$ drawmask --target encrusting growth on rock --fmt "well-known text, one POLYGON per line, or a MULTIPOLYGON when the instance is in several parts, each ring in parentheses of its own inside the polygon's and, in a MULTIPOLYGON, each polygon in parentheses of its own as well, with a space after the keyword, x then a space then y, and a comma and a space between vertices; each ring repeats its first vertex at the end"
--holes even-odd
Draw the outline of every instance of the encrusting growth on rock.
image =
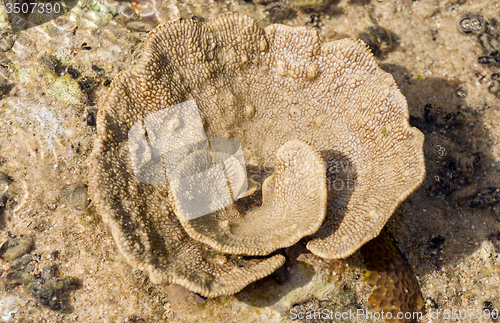
MULTIPOLYGON (((119 74, 114 80, 97 116, 97 136, 90 161, 91 177, 89 191, 98 211, 110 226, 117 245, 132 266, 147 271, 153 282, 177 283, 206 297, 233 294, 252 282, 270 274, 284 263, 284 257, 280 255, 223 263, 210 259, 214 251, 250 255, 266 255, 279 248, 291 245, 306 235, 313 235, 307 246, 312 253, 325 258, 345 258, 378 234, 397 206, 422 183, 425 173, 422 132, 409 126, 407 103, 391 76, 378 67, 370 52, 362 43, 349 39, 322 44, 315 29, 272 25, 263 30, 250 18, 239 14, 226 14, 206 23, 190 20, 175 20, 158 27, 148 36, 143 56, 136 66, 119 74), (147 129, 147 116, 189 100, 196 102, 204 132, 208 138, 233 138, 241 144, 244 157, 249 164, 274 172, 265 182, 263 205, 240 214, 230 205, 223 210, 186 221, 172 194, 176 179, 168 177, 165 183, 150 184, 142 182, 135 176, 128 135, 134 125, 147 129), (226 234, 216 228, 227 228, 226 234), (253 230, 256 238, 249 238, 253 230)), ((141 133, 149 140, 155 140, 150 130, 141 133)), ((139 157, 144 151, 135 144, 133 152, 139 157)), ((193 167, 196 162, 187 160, 183 167, 193 167)), ((156 158, 165 166, 165 156, 156 158)), ((194 151, 179 151, 186 156, 194 151)))

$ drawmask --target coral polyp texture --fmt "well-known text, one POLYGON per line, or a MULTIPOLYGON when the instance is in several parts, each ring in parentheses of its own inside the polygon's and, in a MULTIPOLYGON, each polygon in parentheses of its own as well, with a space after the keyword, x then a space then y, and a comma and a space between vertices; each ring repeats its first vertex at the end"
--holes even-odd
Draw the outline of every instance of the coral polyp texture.
POLYGON ((375 311, 380 312, 391 313, 391 316, 385 316, 386 322, 393 323, 409 323, 414 322, 419 315, 423 315, 422 311, 424 306, 424 301, 417 281, 414 274, 405 257, 392 242, 388 234, 383 230, 378 236, 361 248, 361 253, 367 268, 365 277, 371 286, 376 287, 373 293, 369 298, 369 304, 375 311))
MULTIPOLYGON (((306 143, 299 141, 289 141, 277 151, 276 170, 274 174, 266 178, 262 186, 262 207, 257 207, 243 215, 237 210, 236 204, 231 204, 208 215, 189 220, 180 219, 184 228, 192 238, 202 242, 221 252, 250 255, 266 255, 280 248, 291 246, 305 236, 315 233, 321 225, 324 219, 326 211, 327 193, 325 169, 321 155, 306 143), (307 221, 303 221, 305 214, 307 221)), ((187 157, 189 167, 180 166, 181 170, 187 169, 194 173, 200 173, 204 170, 198 168, 201 164, 199 158, 194 159, 187 157)), ((175 208, 176 215, 184 211, 180 208, 175 208)), ((182 191, 191 192, 197 188, 193 187, 182 191)), ((212 182, 207 182, 207 186, 215 186, 212 182)), ((202 182, 196 182, 194 186, 201 186, 202 182)))
MULTIPOLYGON (((308 238, 307 249, 322 258, 345 258, 378 234, 397 206, 422 183, 425 173, 422 132, 409 126, 407 103, 390 75, 381 70, 364 44, 350 38, 323 44, 313 28, 272 25, 263 30, 251 18, 238 14, 226 14, 206 23, 180 19, 159 26, 148 36, 142 57, 135 67, 118 74, 97 115, 97 136, 89 165, 91 170, 90 193, 98 211, 109 225, 119 248, 132 266, 147 271, 153 282, 176 283, 207 297, 233 294, 251 282, 270 274, 284 263, 284 256, 271 252, 291 245, 304 237, 308 238), (174 172, 166 155, 156 156, 159 150, 154 145, 143 148, 129 142, 131 129, 138 124, 137 133, 154 143, 156 136, 147 117, 189 101, 194 101, 199 113, 203 149, 185 146, 167 152, 181 161, 174 172), (210 186, 221 175, 221 187, 230 182, 228 193, 231 203, 210 209, 219 201, 207 198, 206 208, 212 211, 195 216, 189 203, 202 191, 213 197, 223 193, 219 186, 210 186), (222 157, 223 162, 217 162, 219 152, 213 150, 213 138, 233 138, 240 144, 245 164, 222 157), (164 181, 149 176, 151 183, 136 176, 139 163, 150 164, 157 157, 164 181), (198 161, 208 159, 213 168, 197 166, 198 161), (241 188, 241 179, 247 175, 249 185, 246 191, 241 188), (228 254, 225 261, 218 261, 221 252, 228 254), (186 194, 188 186, 195 190, 193 195, 186 194), (189 178, 190 184, 183 185, 183 178, 189 178)), ((173 134, 184 126, 182 120, 169 118, 167 113, 162 115, 170 124, 165 128, 173 134)), ((167 148, 176 142, 171 139, 167 148)))

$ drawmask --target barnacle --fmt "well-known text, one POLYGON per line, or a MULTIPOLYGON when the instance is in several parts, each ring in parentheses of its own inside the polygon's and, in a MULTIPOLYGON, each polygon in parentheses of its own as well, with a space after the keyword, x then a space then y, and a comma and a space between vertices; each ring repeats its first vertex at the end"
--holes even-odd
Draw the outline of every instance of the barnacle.
POLYGON ((192 20, 175 20, 158 27, 148 37, 142 58, 136 66, 119 74, 114 80, 97 116, 97 137, 90 161, 89 191, 98 211, 109 225, 118 247, 132 266, 147 271, 153 282, 177 283, 208 297, 235 293, 251 282, 266 276, 285 262, 281 254, 251 259, 228 257, 229 261, 219 261, 212 256, 220 252, 245 255, 266 255, 278 248, 290 245, 307 235, 312 235, 307 246, 312 253, 325 258, 346 258, 378 234, 397 206, 420 185, 425 175, 422 133, 409 126, 407 104, 391 76, 378 67, 369 50, 360 42, 348 39, 322 44, 315 29, 272 25, 263 30, 248 17, 238 14, 227 14, 205 23, 192 20), (244 186, 245 164, 264 170, 262 207, 258 202, 249 211, 234 207, 237 198, 252 197, 253 188, 244 186), (222 138, 240 145, 229 153, 213 143, 222 138), (198 203, 204 194, 210 194, 205 203, 198 203))
POLYGON ((467 34, 471 33, 478 34, 484 31, 486 27, 487 22, 481 14, 473 12, 470 12, 463 15, 460 19, 458 25, 458 30, 463 33, 467 34))

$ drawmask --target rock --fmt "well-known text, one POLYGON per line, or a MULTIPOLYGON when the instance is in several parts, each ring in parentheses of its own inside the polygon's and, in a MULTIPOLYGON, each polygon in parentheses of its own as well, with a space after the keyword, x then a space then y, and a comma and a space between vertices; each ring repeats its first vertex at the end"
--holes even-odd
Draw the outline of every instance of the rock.
POLYGON ((3 243, 0 249, 0 258, 6 261, 11 261, 15 259, 20 257, 28 252, 31 248, 33 244, 33 240, 29 237, 25 236, 21 236, 18 238, 12 238, 3 243))

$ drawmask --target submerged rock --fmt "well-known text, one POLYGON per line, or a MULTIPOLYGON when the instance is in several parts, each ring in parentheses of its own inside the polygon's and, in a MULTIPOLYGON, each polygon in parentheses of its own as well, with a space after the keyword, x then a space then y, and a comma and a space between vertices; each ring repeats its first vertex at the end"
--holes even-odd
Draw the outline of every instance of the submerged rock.
POLYGON ((83 183, 76 183, 68 186, 67 200, 69 205, 75 213, 79 214, 85 211, 89 205, 90 202, 88 196, 88 186, 83 183))
POLYGON ((29 237, 25 236, 21 236, 18 238, 12 238, 3 243, 0 249, 0 258, 6 261, 11 261, 15 259, 20 257, 28 252, 31 248, 33 244, 33 240, 29 237))

